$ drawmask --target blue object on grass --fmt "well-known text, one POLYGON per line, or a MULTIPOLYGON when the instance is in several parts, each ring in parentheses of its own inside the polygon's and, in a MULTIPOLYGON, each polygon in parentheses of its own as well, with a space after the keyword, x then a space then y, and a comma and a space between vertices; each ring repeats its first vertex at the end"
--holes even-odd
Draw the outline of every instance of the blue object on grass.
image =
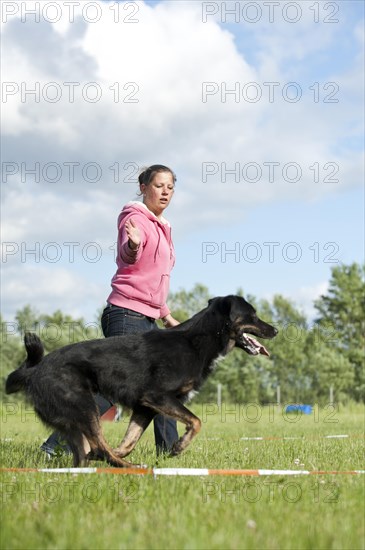
POLYGON ((286 412, 293 412, 300 411, 304 413, 305 414, 311 414, 312 412, 312 405, 305 404, 299 405, 300 404, 296 405, 294 404, 292 405, 288 405, 286 408, 286 412))

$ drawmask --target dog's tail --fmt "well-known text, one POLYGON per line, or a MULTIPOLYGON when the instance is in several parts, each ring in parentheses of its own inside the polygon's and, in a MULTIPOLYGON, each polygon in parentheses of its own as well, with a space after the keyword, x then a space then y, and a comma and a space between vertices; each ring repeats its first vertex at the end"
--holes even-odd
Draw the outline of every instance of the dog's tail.
POLYGON ((40 363, 44 355, 44 347, 39 337, 33 333, 26 333, 24 337, 24 342, 27 353, 27 357, 23 364, 9 375, 6 381, 6 385, 5 389, 7 394, 15 393, 21 390, 25 389, 26 382, 32 373, 31 367, 33 367, 40 363))

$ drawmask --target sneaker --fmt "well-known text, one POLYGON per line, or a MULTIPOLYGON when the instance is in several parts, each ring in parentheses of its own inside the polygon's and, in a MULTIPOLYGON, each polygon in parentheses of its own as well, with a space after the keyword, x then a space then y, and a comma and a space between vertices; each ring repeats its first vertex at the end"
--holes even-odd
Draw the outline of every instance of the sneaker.
POLYGON ((61 437, 56 431, 41 445, 40 449, 46 453, 48 459, 55 457, 60 456, 65 453, 66 454, 73 454, 70 448, 68 445, 61 437))

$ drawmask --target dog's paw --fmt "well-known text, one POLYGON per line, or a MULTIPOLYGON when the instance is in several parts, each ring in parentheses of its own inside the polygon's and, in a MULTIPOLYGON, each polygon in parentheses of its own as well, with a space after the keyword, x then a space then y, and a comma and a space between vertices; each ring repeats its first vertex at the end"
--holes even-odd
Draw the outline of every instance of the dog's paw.
POLYGON ((118 448, 114 448, 113 450, 113 454, 119 458, 122 459, 130 453, 128 452, 124 452, 122 451, 118 448))
POLYGON ((180 442, 175 442, 170 451, 169 456, 172 457, 180 455, 183 449, 182 449, 180 444, 178 443, 180 442))
POLYGON ((100 453, 102 452, 95 451, 91 451, 86 455, 86 459, 88 460, 97 461, 102 461, 105 459, 104 454, 100 453))

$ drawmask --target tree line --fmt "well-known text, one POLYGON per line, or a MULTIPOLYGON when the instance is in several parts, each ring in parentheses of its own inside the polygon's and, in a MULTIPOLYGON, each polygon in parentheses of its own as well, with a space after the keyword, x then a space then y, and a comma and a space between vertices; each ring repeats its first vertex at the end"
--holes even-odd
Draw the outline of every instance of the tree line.
MULTIPOLYGON (((328 401, 329 390, 332 386, 335 402, 365 401, 365 379, 364 360, 365 328, 364 307, 365 285, 364 281, 365 267, 355 263, 332 267, 327 293, 313 303, 318 316, 311 322, 293 301, 281 295, 275 295, 270 301, 259 299, 251 295, 245 295, 240 288, 235 294, 242 295, 255 307, 259 316, 279 329, 278 336, 266 344, 271 357, 249 356, 237 348, 220 363, 195 400, 202 402, 216 401, 217 384, 221 384, 223 398, 226 402, 237 403, 255 402, 264 404, 275 402, 277 387, 280 386, 282 403, 323 403, 328 401)), ((11 323, 1 319, 1 336, 0 349, 2 369, 2 395, 6 376, 24 360, 23 338, 25 330, 37 332, 42 339, 47 353, 64 345, 88 339, 102 337, 100 322, 102 308, 96 313, 94 321, 86 323, 83 318, 76 319, 57 311, 51 315, 40 314, 27 305, 16 313, 15 322, 11 323)), ((191 291, 181 290, 169 296, 169 306, 174 317, 182 322, 204 308, 212 297, 208 288, 197 283, 191 291)))

